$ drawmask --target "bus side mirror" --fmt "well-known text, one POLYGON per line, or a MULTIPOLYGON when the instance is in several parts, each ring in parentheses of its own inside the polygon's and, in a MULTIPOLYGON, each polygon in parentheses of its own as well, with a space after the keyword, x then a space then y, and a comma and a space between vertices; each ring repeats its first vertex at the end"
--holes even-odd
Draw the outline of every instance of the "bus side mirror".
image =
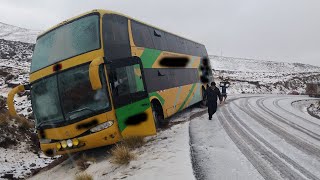
POLYGON ((14 106, 14 96, 18 93, 23 91, 28 90, 30 89, 28 85, 19 85, 14 88, 8 93, 7 102, 9 113, 10 115, 14 117, 18 116, 14 106))
POLYGON ((97 90, 102 88, 101 80, 99 74, 99 66, 104 63, 104 61, 102 57, 100 57, 95 59, 90 63, 89 70, 89 77, 91 85, 93 90, 97 90))

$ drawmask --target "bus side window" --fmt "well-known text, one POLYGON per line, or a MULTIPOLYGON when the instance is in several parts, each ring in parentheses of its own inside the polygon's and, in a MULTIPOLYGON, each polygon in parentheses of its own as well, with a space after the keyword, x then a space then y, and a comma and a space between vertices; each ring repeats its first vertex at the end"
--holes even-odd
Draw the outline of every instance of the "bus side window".
POLYGON ((166 39, 164 34, 165 33, 161 31, 150 27, 149 29, 150 33, 152 36, 152 38, 155 49, 162 50, 166 50, 168 49, 166 39))
POLYGON ((116 68, 116 69, 113 75, 113 84, 112 86, 115 91, 115 95, 120 96, 129 94, 133 94, 138 92, 145 91, 144 87, 139 63, 135 65, 116 68))
POLYGON ((132 20, 131 23, 132 27, 133 39, 136 46, 141 47, 154 48, 153 43, 150 32, 149 31, 149 27, 132 20))
POLYGON ((107 14, 103 16, 103 42, 105 46, 104 49, 107 60, 111 60, 116 59, 130 57, 131 55, 131 51, 129 42, 128 27, 128 19, 124 17, 117 15, 111 14, 107 14))

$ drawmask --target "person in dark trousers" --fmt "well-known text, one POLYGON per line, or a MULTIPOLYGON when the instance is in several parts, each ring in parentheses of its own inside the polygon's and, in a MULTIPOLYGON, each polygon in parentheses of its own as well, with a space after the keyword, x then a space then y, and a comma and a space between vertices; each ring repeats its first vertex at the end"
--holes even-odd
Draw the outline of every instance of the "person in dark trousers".
POLYGON ((222 86, 221 89, 222 89, 221 93, 222 97, 222 100, 224 103, 227 97, 227 95, 226 91, 227 87, 226 86, 222 86))
POLYGON ((211 87, 207 88, 207 93, 206 91, 207 97, 207 104, 208 108, 209 120, 213 119, 212 118, 212 115, 216 112, 217 108, 217 101, 219 97, 220 103, 221 104, 222 99, 220 91, 216 86, 216 84, 217 83, 213 82, 211 84, 211 87))

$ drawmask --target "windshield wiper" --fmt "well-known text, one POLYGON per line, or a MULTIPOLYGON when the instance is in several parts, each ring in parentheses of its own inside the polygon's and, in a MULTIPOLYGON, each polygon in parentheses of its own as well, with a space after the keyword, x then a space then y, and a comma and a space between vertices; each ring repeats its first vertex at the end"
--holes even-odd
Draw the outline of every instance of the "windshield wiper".
POLYGON ((72 119, 70 118, 70 114, 72 114, 80 112, 87 110, 87 111, 91 111, 93 113, 97 112, 87 107, 84 108, 78 109, 67 113, 68 119, 68 120, 72 119))

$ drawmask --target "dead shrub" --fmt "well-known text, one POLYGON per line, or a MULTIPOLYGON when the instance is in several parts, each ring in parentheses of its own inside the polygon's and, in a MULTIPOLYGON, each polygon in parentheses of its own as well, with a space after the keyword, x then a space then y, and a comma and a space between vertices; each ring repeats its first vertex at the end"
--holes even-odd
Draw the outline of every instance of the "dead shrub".
POLYGON ((135 156, 132 152, 131 152, 129 147, 122 143, 123 144, 117 144, 111 151, 111 153, 113 157, 113 162, 117 164, 127 164, 136 157, 135 156))
POLYGON ((85 154, 83 153, 80 157, 76 162, 77 165, 80 170, 83 171, 87 169, 91 164, 96 162, 96 159, 93 157, 89 157, 85 154))
POLYGON ((0 96, 0 110, 1 110, 5 109, 6 103, 6 98, 2 96, 0 96))
POLYGON ((77 175, 76 174, 75 180, 93 180, 93 179, 92 175, 89 174, 85 172, 81 173, 77 175))
POLYGON ((0 113, 0 127, 3 127, 8 125, 9 121, 9 116, 5 113, 0 113))
POLYGON ((16 116, 18 117, 13 118, 17 120, 19 129, 23 130, 27 130, 31 128, 33 128, 34 124, 29 121, 29 120, 24 117, 20 116, 16 116))
POLYGON ((123 143, 128 147, 131 149, 133 149, 141 147, 145 144, 144 138, 140 136, 133 136, 131 137, 130 137, 123 139, 123 143))

